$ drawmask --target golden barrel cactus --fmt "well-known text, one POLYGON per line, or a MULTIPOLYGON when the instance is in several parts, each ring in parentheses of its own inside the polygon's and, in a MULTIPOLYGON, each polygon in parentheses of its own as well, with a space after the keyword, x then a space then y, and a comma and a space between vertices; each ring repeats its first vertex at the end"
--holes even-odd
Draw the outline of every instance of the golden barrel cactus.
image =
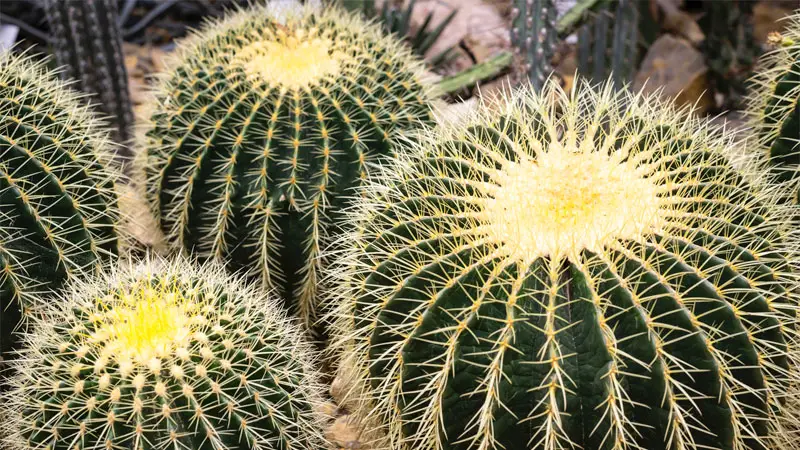
POLYGON ((178 48, 177 57, 157 87, 146 145, 146 167, 150 188, 148 196, 163 229, 172 243, 202 258, 224 261, 229 269, 257 276, 269 287, 275 287, 308 325, 314 321, 321 260, 320 249, 339 224, 339 210, 346 207, 352 188, 358 186, 381 159, 391 156, 400 133, 430 120, 431 87, 425 80, 421 64, 395 37, 382 35, 380 28, 338 8, 280 8, 264 6, 241 11, 209 25, 178 48))
POLYGON ((790 387, 798 381, 796 315, 798 302, 797 245, 787 234, 792 207, 779 204, 782 190, 766 185, 769 177, 758 161, 735 154, 728 142, 711 137, 708 124, 649 97, 582 85, 567 93, 551 82, 539 95, 530 88, 512 94, 498 110, 487 105, 459 126, 446 126, 409 140, 409 151, 367 185, 351 218, 354 231, 343 239, 344 255, 330 275, 337 288, 330 296, 342 380, 350 381, 350 400, 360 406, 366 432, 378 430, 375 447, 402 450, 713 449, 788 449, 781 419, 790 387))
POLYGON ((35 318, 32 330, 26 337, 27 347, 12 364, 11 389, 1 395, 5 418, 0 427, 7 448, 60 450, 125 448, 134 450, 160 448, 208 450, 246 449, 317 450, 325 445, 320 433, 325 419, 319 409, 324 391, 315 368, 316 358, 312 347, 303 340, 303 331, 264 291, 241 283, 215 264, 196 266, 186 259, 170 261, 155 260, 126 264, 97 278, 75 281, 60 294, 61 302, 41 306, 44 314, 35 318))

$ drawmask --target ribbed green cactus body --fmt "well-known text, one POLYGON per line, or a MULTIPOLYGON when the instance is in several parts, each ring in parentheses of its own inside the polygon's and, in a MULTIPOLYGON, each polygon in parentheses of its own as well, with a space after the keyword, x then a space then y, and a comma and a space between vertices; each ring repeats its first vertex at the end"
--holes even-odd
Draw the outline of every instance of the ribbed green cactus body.
POLYGON ((795 179, 797 170, 800 165, 799 147, 800 137, 800 112, 797 107, 800 96, 800 55, 800 20, 795 16, 791 20, 783 36, 776 39, 777 49, 765 55, 759 65, 762 69, 754 78, 756 88, 751 90, 749 101, 749 111, 756 138, 767 154, 779 181, 790 181, 795 179))
MULTIPOLYGON (((767 101, 763 116, 763 124, 766 128, 761 136, 768 147, 771 161, 778 167, 787 169, 796 168, 800 162, 800 157, 798 153, 800 138, 800 109, 798 109, 798 99, 800 99, 800 49, 793 49, 790 53, 794 62, 776 78, 774 89, 767 101)), ((791 170, 781 171, 781 179, 787 180, 794 176, 791 170)))
POLYGON ((461 129, 445 129, 421 140, 402 163, 388 169, 355 216, 359 229, 350 239, 356 243, 342 270, 338 330, 347 351, 343 367, 364 374, 368 416, 382 412, 392 449, 677 449, 771 449, 781 403, 790 380, 795 380, 794 315, 797 288, 790 266, 794 256, 779 229, 786 224, 747 172, 736 171, 723 153, 725 147, 694 128, 700 125, 664 105, 622 94, 614 98, 608 84, 596 95, 586 85, 569 95, 550 85, 540 97, 525 92, 510 99, 504 112, 483 111, 461 129))
POLYGON ((79 102, 80 98, 54 79, 55 74, 26 59, 13 56, 8 52, 0 56, 0 303, 2 314, 0 339, 4 356, 14 346, 11 334, 30 305, 30 297, 58 287, 72 275, 95 271, 101 262, 117 255, 119 248, 116 226, 118 213, 113 174, 103 165, 110 155, 107 142, 101 126, 79 102))
POLYGON ((321 240, 337 226, 336 212, 370 171, 370 165, 391 154, 401 131, 430 120, 428 88, 419 78, 419 64, 395 41, 339 9, 317 12, 307 9, 291 12, 281 25, 267 10, 255 8, 213 25, 187 45, 162 87, 149 134, 148 169, 152 182, 151 199, 163 228, 176 243, 202 257, 224 260, 229 268, 259 275, 270 287, 277 287, 307 322, 313 314, 321 240), (301 83, 303 64, 322 66, 328 57, 336 61, 334 69, 320 68, 321 76, 301 83), (315 40, 325 42, 322 56, 303 55, 304 45, 313 47, 315 40), (274 67, 271 74, 264 74, 278 57, 297 62, 298 67, 274 67), (298 78, 280 74, 297 69, 298 78), (276 51, 288 52, 281 57, 274 56, 276 51))
POLYGON ((13 388, 4 398, 9 413, 9 423, 3 425, 8 444, 18 448, 63 450, 111 448, 142 449, 171 448, 208 449, 251 449, 255 448, 317 450, 323 446, 320 435, 321 417, 313 408, 320 406, 322 389, 313 370, 314 352, 303 340, 301 332, 262 291, 245 286, 225 276, 217 266, 193 267, 189 261, 180 260, 169 263, 156 261, 121 269, 117 274, 94 281, 77 283, 62 294, 67 297, 62 307, 50 309, 45 317, 37 320, 22 359, 14 362, 17 374, 12 380, 13 388))

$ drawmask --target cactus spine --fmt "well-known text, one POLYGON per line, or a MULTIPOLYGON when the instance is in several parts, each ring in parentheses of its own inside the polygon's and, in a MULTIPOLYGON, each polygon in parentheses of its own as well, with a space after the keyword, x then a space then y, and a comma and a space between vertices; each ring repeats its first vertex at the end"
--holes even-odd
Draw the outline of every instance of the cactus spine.
POLYGON ((513 21, 511 31, 512 43, 519 58, 524 78, 528 79, 531 84, 538 89, 542 87, 552 71, 551 62, 555 49, 556 42, 558 37, 555 25, 557 11, 553 0, 515 0, 512 12, 513 21))
POLYGON ((117 0, 88 0, 82 1, 46 0, 44 4, 47 17, 53 36, 54 51, 58 64, 66 69, 61 74, 66 79, 78 80, 78 86, 83 92, 97 95, 91 100, 101 112, 111 120, 113 125, 112 136, 115 142, 126 143, 130 140, 133 116, 123 55, 121 34, 117 22, 117 0))
POLYGON ((224 260, 229 268, 259 276, 268 287, 277 287, 307 324, 314 322, 315 300, 319 274, 321 241, 336 228, 338 212, 345 204, 350 189, 366 178, 374 163, 391 154, 402 131, 431 119, 429 85, 422 79, 421 62, 411 56, 400 41, 381 35, 379 28, 337 8, 288 10, 279 18, 267 7, 254 7, 212 25, 181 46, 177 60, 159 87, 147 143, 147 171, 150 181, 149 199, 170 241, 205 258, 224 260))
POLYGON ((224 274, 224 269, 215 265, 196 267, 184 259, 168 262, 156 260, 125 266, 94 280, 76 281, 60 294, 64 301, 43 306, 44 315, 37 317, 22 357, 12 363, 17 374, 11 379, 12 389, 1 397, 7 409, 7 422, 2 425, 10 448, 58 450, 116 448, 141 449, 156 448, 317 450, 323 446, 319 431, 323 420, 315 410, 321 403, 322 388, 313 369, 314 353, 302 338, 302 333, 263 291, 247 286, 224 274))
POLYGON ((509 98, 504 110, 485 108, 460 126, 447 126, 418 137, 410 150, 367 185, 363 200, 353 213, 354 231, 342 241, 350 250, 332 270, 335 328, 344 379, 354 380, 350 395, 363 402, 365 418, 381 420, 387 437, 375 447, 407 450, 466 449, 781 449, 781 411, 789 386, 798 381, 795 318, 799 283, 791 268, 798 262, 797 244, 784 235, 791 211, 778 203, 780 191, 760 184, 768 179, 754 160, 730 161, 728 144, 709 137, 708 125, 655 99, 615 91, 609 83, 596 91, 584 82, 568 94, 551 81, 539 96, 530 87, 509 98))
POLYGON ((800 163, 800 110, 797 105, 800 98, 800 15, 794 15, 783 36, 772 36, 777 48, 765 56, 761 64, 765 69, 754 78, 756 87, 748 100, 749 110, 753 127, 756 132, 755 137, 773 165, 774 170, 780 181, 790 181, 795 179, 800 163))
POLYGON ((55 79, 56 75, 28 58, 15 56, 4 51, 0 56, 0 313, 0 341, 3 358, 16 345, 12 331, 31 313, 32 297, 60 286, 69 276, 95 271, 104 262, 118 254, 116 174, 106 166, 112 154, 104 127, 81 102, 82 98, 55 79))

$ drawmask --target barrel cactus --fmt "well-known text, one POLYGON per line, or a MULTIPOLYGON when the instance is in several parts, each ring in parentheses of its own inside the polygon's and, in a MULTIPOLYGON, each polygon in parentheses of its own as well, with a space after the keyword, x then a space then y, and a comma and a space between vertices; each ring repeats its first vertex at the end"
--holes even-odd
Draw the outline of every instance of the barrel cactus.
POLYGON ((569 93, 550 82, 539 96, 529 88, 516 92, 499 111, 488 105, 460 126, 443 127, 414 139, 409 150, 366 185, 358 207, 352 209, 353 231, 343 239, 344 255, 331 269, 335 292, 329 294, 342 379, 351 380, 349 401, 362 410, 366 431, 384 427, 376 448, 427 450, 440 449, 782 449, 781 408, 798 378, 795 321, 797 304, 796 245, 785 237, 791 210, 777 201, 780 189, 764 184, 770 180, 759 161, 734 152, 729 143, 709 137, 709 125, 653 98, 615 91, 609 82, 596 91, 586 83, 569 93))
POLYGON ((431 88, 422 73, 422 63, 413 57, 400 41, 381 34, 380 28, 338 8, 279 8, 256 6, 211 24, 180 46, 177 57, 157 88, 146 146, 146 169, 149 180, 149 199, 170 242, 204 259, 223 260, 229 269, 260 277, 267 287, 274 287, 307 324, 313 322, 321 262, 319 248, 338 223, 338 210, 344 206, 352 188, 368 176, 373 163, 391 154, 401 132, 431 119, 431 88))
POLYGON ((762 70, 754 77, 755 87, 752 91, 749 101, 749 110, 753 127, 756 132, 756 138, 769 158, 779 179, 783 181, 790 181, 796 178, 797 171, 800 167, 800 110, 797 105, 800 94, 800 15, 795 15, 790 21, 784 34, 770 36, 777 48, 765 55, 761 62, 762 70))
POLYGON ((72 275, 92 272, 119 253, 117 198, 115 187, 116 174, 107 164, 113 152, 104 125, 92 115, 82 98, 57 79, 55 73, 26 56, 16 56, 9 51, 0 53, 0 341, 3 358, 7 357, 16 344, 13 332, 31 312, 32 297, 58 287, 72 275))
POLYGON ((323 390, 317 380, 312 349, 303 341, 301 331, 262 291, 240 283, 215 265, 193 266, 189 261, 149 261, 124 265, 93 280, 76 281, 61 293, 62 300, 36 318, 21 358, 12 362, 16 375, 11 379, 12 389, 3 395, 7 418, 2 427, 9 449, 150 449, 155 448, 316 450, 322 447, 319 429, 323 419, 317 409, 323 390))

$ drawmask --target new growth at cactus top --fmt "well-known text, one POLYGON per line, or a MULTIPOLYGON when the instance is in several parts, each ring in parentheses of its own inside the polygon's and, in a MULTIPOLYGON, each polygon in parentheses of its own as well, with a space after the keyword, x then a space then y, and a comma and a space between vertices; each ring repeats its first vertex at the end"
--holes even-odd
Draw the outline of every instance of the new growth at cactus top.
POLYGON ((422 66, 395 37, 381 35, 381 29, 337 8, 281 10, 279 15, 268 7, 255 7, 208 26, 178 49, 178 57, 159 85, 146 145, 150 203, 173 243, 204 258, 223 260, 231 270, 243 270, 260 278, 268 287, 276 287, 307 324, 313 321, 321 262, 320 249, 326 237, 334 231, 341 208, 380 158, 393 155, 393 146, 402 131, 430 120, 430 89, 422 75, 422 66))
POLYGON ((788 235, 790 206, 778 203, 783 194, 756 161, 735 155, 726 141, 711 138, 708 124, 650 98, 613 90, 609 83, 597 91, 585 84, 567 93, 551 82, 539 95, 527 87, 509 97, 499 111, 488 104, 462 126, 428 130, 410 143, 412 148, 367 185, 352 218, 354 231, 342 240, 349 253, 333 271, 336 340, 342 356, 341 377, 352 382, 351 397, 362 404, 366 431, 383 426, 374 447, 401 450, 476 449, 552 450, 561 449, 793 449, 781 417, 798 376, 795 317, 797 306, 797 245, 788 235))

